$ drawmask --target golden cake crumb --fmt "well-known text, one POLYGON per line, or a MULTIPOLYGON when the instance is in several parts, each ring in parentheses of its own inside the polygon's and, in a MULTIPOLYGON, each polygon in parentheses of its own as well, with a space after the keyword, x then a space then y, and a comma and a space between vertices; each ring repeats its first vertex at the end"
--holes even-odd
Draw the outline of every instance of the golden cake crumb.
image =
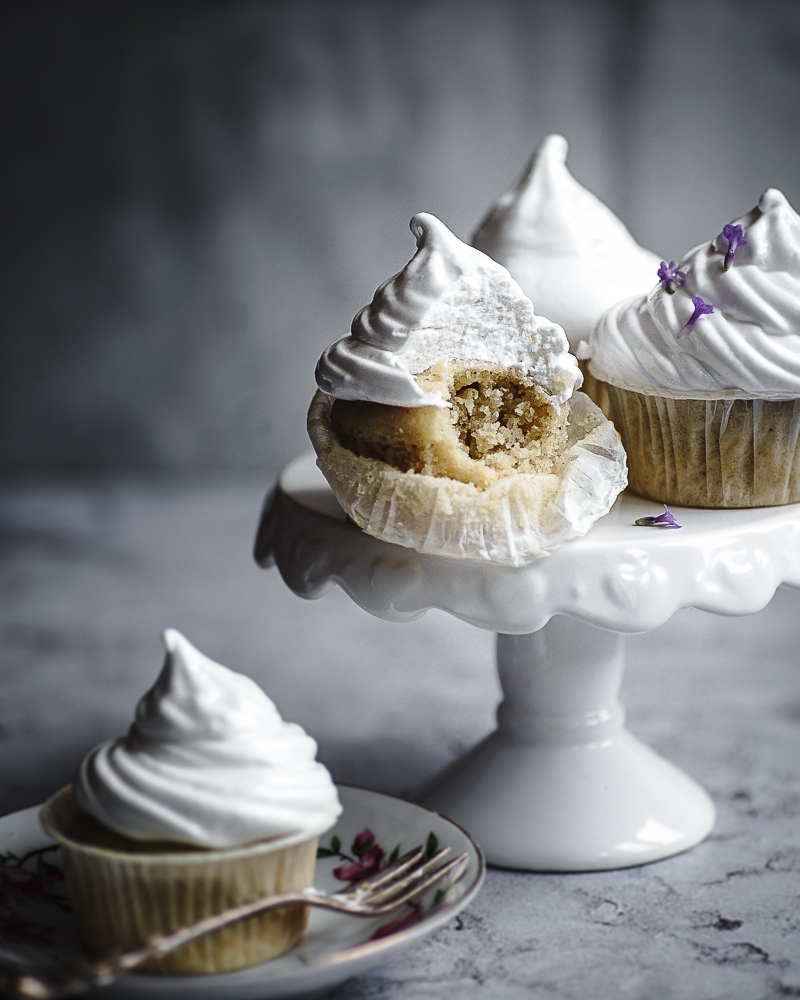
POLYGON ((342 444, 356 455, 382 461, 400 470, 448 478, 484 489, 501 478, 519 473, 549 473, 566 446, 569 404, 554 405, 543 390, 521 372, 498 365, 474 364, 461 361, 442 361, 415 378, 427 392, 440 392, 452 407, 397 407, 373 402, 334 400, 330 421, 342 444))

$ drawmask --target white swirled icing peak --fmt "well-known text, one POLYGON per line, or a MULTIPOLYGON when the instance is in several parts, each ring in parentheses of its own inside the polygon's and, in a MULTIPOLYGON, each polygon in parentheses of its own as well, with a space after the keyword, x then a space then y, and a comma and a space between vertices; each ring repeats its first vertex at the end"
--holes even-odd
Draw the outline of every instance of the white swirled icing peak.
POLYGON ((442 222, 427 212, 413 216, 410 227, 417 240, 417 252, 404 269, 379 286, 371 302, 354 317, 350 335, 339 340, 325 351, 317 364, 316 379, 321 390, 336 398, 368 401, 406 407, 448 405, 438 393, 426 393, 413 378, 440 360, 459 359, 500 364, 529 374, 559 404, 568 398, 582 377, 569 353, 565 334, 559 326, 535 314, 531 303, 504 267, 457 239, 442 222))
POLYGON ((480 224, 472 239, 472 244, 505 266, 532 300, 536 311, 562 325, 574 350, 581 339, 587 338, 602 313, 613 303, 646 290, 655 283, 660 258, 638 245, 622 222, 598 198, 577 182, 566 166, 568 143, 562 135, 550 134, 539 144, 519 183, 502 196, 480 224))
POLYGON ((670 294, 660 282, 648 294, 615 305, 603 317, 589 342, 590 369, 597 378, 640 393, 677 398, 735 398, 800 399, 800 219, 780 190, 768 189, 753 210, 731 224, 743 227, 746 241, 736 249, 732 265, 725 270, 725 256, 730 244, 722 233, 711 243, 704 243, 688 253, 679 264, 685 283, 670 294), (694 298, 714 309, 689 325, 695 307, 694 298))
POLYGON ((155 684, 138 703, 134 722, 126 736, 96 746, 83 761, 73 787, 78 806, 112 829, 134 839, 178 841, 211 848, 223 848, 296 832, 319 833, 333 824, 341 809, 335 787, 325 767, 315 760, 316 744, 297 724, 283 722, 274 704, 254 681, 209 659, 176 630, 170 629, 163 634, 168 656, 155 684))

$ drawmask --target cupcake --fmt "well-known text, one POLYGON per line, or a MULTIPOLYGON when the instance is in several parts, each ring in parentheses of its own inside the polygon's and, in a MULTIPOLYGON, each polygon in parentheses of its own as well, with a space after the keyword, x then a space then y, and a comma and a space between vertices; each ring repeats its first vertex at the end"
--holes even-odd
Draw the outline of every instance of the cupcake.
POLYGON ((427 553, 521 565, 582 534, 607 511, 625 484, 625 458, 612 427, 586 396, 575 392, 582 379, 561 327, 535 314, 531 303, 505 268, 456 238, 437 218, 423 212, 410 220, 418 250, 406 267, 382 285, 353 321, 350 334, 326 349, 316 368, 318 391, 309 410, 309 433, 322 470, 344 510, 369 534, 427 553))
MULTIPOLYGON (((638 245, 627 229, 608 207, 576 181, 566 166, 568 143, 564 137, 551 133, 539 144, 519 183, 500 198, 475 231, 471 244, 508 268, 538 312, 563 326, 574 354, 581 340, 587 339, 601 315, 618 300, 646 292, 655 281, 660 258, 638 245)), ((586 380, 583 389, 599 403, 602 398, 600 389, 582 366, 586 380)))
POLYGON ((800 413, 800 219, 781 192, 771 188, 751 212, 726 226, 716 239, 689 252, 677 266, 674 261, 660 269, 660 282, 646 295, 628 299, 607 310, 592 335, 587 349, 592 375, 608 384, 613 418, 628 452, 631 489, 649 499, 688 506, 726 508, 779 505, 800 501, 800 455, 797 451, 800 413))
MULTIPOLYGON (((61 790, 43 806, 41 820, 45 831, 59 842, 78 927, 86 949, 100 955, 135 947, 154 934, 170 931, 233 906, 281 892, 304 889, 312 884, 319 835, 331 827, 342 809, 327 769, 315 760, 316 744, 298 725, 284 722, 273 704, 255 682, 208 659, 174 629, 164 633, 168 657, 154 686, 140 701, 128 735, 99 745, 87 755, 72 786, 61 790)), ((303 935, 308 907, 293 906, 244 921, 204 937, 142 967, 143 971, 180 974, 217 973, 257 964, 287 951, 303 935)))

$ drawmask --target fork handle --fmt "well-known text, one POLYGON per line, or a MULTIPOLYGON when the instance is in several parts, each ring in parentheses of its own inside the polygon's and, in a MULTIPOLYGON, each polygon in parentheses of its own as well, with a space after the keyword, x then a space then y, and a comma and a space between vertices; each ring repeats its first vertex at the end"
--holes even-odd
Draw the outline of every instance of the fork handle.
POLYGON ((401 896, 377 906, 364 905, 311 889, 300 892, 289 892, 252 901, 204 918, 194 924, 166 933, 152 936, 141 946, 105 959, 79 962, 68 968, 50 973, 23 970, 7 965, 0 967, 0 995, 15 1000, 49 1000, 85 990, 93 986, 107 985, 147 961, 168 953, 202 936, 250 917, 287 906, 301 904, 360 917, 379 917, 387 915, 449 874, 466 865, 469 856, 463 854, 432 873, 401 896))
POLYGON ((399 902, 380 907, 364 907, 316 892, 287 893, 259 900, 209 916, 196 923, 169 933, 153 936, 137 948, 100 960, 78 962, 66 969, 47 972, 21 969, 10 965, 0 969, 0 995, 15 1000, 48 1000, 82 991, 94 986, 105 986, 151 959, 159 957, 209 933, 253 916, 291 905, 301 904, 334 911, 358 917, 380 917, 398 908, 399 902))

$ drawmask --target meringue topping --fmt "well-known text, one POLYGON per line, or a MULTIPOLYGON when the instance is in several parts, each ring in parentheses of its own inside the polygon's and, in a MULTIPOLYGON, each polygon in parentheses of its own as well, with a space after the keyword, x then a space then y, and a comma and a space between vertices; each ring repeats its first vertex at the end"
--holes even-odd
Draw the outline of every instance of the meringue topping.
POLYGON ((647 294, 617 304, 604 315, 589 343, 590 369, 595 377, 632 391, 675 398, 756 398, 777 400, 800 398, 800 218, 780 191, 769 188, 754 209, 725 228, 713 242, 699 245, 679 262, 686 280, 671 295, 660 283, 647 294), (730 235, 740 226, 745 236, 738 241, 734 259, 730 259, 730 235))
POLYGON ((563 326, 573 350, 591 332, 600 315, 616 301, 647 290, 656 282, 660 259, 637 244, 628 230, 607 206, 575 180, 566 167, 568 143, 562 135, 550 134, 539 144, 519 183, 502 196, 480 224, 471 239, 474 246, 508 268, 538 312, 563 326))
POLYGON ((576 364, 567 352, 567 340, 559 325, 534 315, 532 304, 505 268, 474 248, 462 243, 436 217, 422 212, 411 219, 411 229, 417 240, 417 252, 405 268, 379 287, 371 302, 354 317, 350 333, 323 352, 316 369, 317 385, 331 397, 409 407, 448 405, 440 393, 424 391, 413 378, 441 360, 481 361, 516 368, 533 379, 558 403, 564 402, 582 380, 576 364))
POLYGON ((80 808, 112 829, 132 839, 175 841, 217 849, 301 831, 311 836, 330 827, 341 811, 337 793, 326 768, 315 760, 316 744, 297 724, 283 722, 274 704, 254 681, 209 659, 176 630, 170 629, 163 634, 168 656, 158 679, 137 705, 135 720, 126 736, 99 745, 84 759, 72 788, 80 808))

